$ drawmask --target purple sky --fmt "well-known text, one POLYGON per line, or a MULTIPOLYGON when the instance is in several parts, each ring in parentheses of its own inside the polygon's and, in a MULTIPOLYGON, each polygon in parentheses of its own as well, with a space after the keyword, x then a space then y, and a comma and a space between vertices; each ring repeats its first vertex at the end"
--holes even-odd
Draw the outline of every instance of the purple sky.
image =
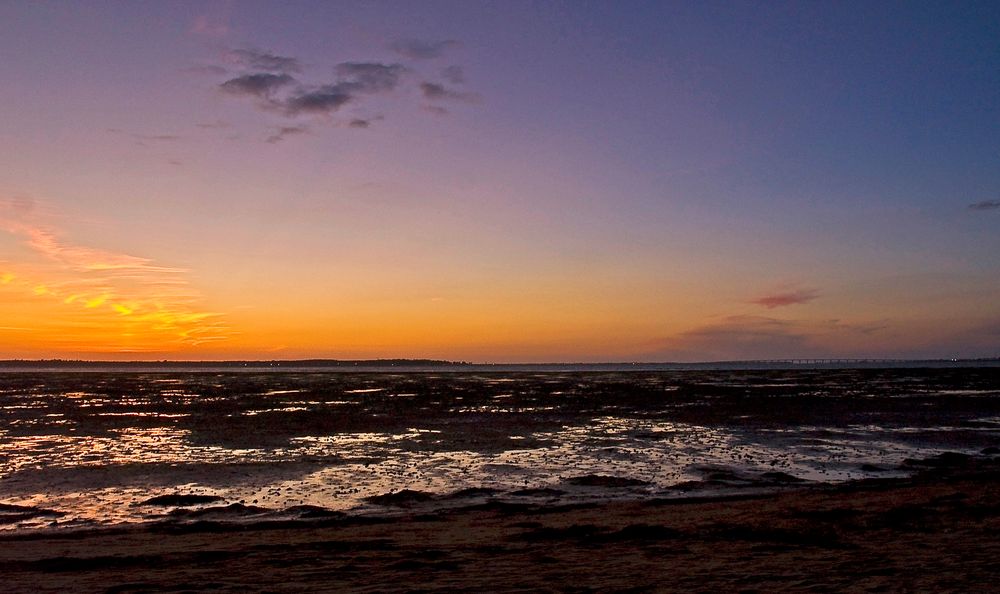
POLYGON ((1000 356, 1000 4, 984 3, 349 2, 25 2, 0 4, 0 312, 0 357, 80 356, 89 358, 422 357, 499 361, 690 360, 808 356, 893 357, 1000 356))

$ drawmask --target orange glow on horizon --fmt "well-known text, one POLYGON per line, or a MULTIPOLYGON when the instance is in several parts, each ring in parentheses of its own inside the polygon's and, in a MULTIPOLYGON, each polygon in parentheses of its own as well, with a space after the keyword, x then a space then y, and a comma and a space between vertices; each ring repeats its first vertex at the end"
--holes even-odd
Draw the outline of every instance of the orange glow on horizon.
MULTIPOLYGON (((203 297, 186 268, 159 265, 150 259, 69 243, 54 229, 0 202, 0 246, 17 259, 0 263, 0 358, 181 359, 425 358, 501 362, 717 360, 831 354, 858 356, 891 352, 901 343, 924 344, 950 340, 975 344, 978 318, 957 316, 962 309, 975 310, 976 302, 953 301, 956 313, 946 324, 916 317, 889 333, 888 312, 902 315, 899 303, 893 300, 860 311, 857 297, 848 295, 839 303, 810 288, 782 287, 776 292, 754 295, 743 290, 737 277, 726 293, 716 285, 680 284, 612 263, 604 267, 563 268, 480 277, 474 282, 458 282, 464 273, 430 265, 413 275, 346 262, 334 272, 290 264, 287 278, 246 275, 238 283, 225 274, 210 278, 212 300, 203 297), (837 312, 852 311, 850 320, 837 312)), ((912 317, 925 305, 914 303, 912 317)))
POLYGON ((147 259, 61 242, 55 232, 44 228, 10 206, 0 203, 0 228, 25 251, 18 264, 0 263, 6 270, 0 271, 0 332, 11 351, 53 356, 65 353, 128 353, 184 351, 202 344, 225 339, 229 333, 219 314, 198 309, 199 296, 188 285, 184 270, 158 266, 147 259))

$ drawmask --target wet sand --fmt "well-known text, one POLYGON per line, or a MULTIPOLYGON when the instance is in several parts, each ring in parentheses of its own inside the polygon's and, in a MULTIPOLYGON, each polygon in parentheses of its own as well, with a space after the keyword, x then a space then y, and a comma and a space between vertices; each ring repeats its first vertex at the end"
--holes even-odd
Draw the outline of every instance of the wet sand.
POLYGON ((414 512, 394 518, 370 518, 334 515, 320 519, 232 525, 210 521, 60 533, 28 533, 0 536, 0 571, 5 592, 267 591, 278 592, 321 591, 588 591, 823 592, 996 591, 1000 577, 1000 459, 944 456, 920 464, 922 470, 911 478, 863 480, 833 485, 804 486, 766 495, 745 495, 721 499, 647 500, 568 506, 491 503, 428 515, 414 512))

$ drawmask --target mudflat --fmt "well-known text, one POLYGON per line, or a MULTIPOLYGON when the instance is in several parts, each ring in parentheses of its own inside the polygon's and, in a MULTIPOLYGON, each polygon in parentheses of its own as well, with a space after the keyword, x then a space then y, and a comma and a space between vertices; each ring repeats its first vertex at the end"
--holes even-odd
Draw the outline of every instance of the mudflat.
POLYGON ((209 521, 68 532, 10 534, 0 538, 0 571, 5 592, 305 591, 614 591, 813 592, 996 591, 1000 578, 1000 461, 996 458, 941 457, 910 478, 861 480, 833 485, 812 485, 780 492, 709 499, 657 499, 563 506, 493 502, 430 514, 413 513, 375 518, 333 515, 309 520, 233 524, 209 521))

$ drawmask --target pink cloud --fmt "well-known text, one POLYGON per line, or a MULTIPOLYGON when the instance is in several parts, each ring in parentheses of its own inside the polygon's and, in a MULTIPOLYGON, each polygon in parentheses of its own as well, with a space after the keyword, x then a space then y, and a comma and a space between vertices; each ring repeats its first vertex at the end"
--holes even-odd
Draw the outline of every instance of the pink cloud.
POLYGON ((159 273, 182 273, 187 271, 182 269, 162 267, 153 265, 149 259, 80 246, 73 246, 62 243, 50 232, 39 228, 22 227, 21 232, 28 237, 26 243, 37 252, 81 271, 100 270, 141 271, 159 273))

